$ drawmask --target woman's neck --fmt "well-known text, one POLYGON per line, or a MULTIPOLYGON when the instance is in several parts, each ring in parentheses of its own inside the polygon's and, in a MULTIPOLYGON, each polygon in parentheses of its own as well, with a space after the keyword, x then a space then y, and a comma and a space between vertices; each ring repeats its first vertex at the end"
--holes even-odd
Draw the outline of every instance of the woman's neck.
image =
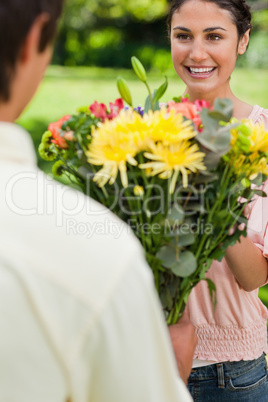
POLYGON ((220 94, 218 90, 217 93, 204 93, 192 92, 186 88, 184 95, 188 94, 189 98, 189 101, 192 102, 199 99, 200 100, 204 100, 208 102, 210 106, 213 106, 214 102, 216 98, 227 98, 232 100, 234 108, 233 111, 233 117, 238 118, 236 119, 248 118, 253 108, 254 107, 244 102, 239 99, 234 95, 229 87, 227 90, 221 92, 220 94))

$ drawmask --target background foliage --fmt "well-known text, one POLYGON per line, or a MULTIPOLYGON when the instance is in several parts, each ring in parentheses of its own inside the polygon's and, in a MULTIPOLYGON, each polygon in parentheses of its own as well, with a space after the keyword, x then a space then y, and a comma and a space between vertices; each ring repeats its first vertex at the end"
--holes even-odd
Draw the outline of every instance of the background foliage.
MULTIPOLYGON (((166 27, 166 19, 170 0, 137 0, 133 1, 125 0, 67 0, 64 14, 61 21, 58 39, 56 45, 53 63, 68 66, 91 65, 105 67, 130 67, 130 56, 135 55, 141 59, 146 68, 154 67, 163 72, 172 66, 170 54, 168 35, 166 27)), ((268 43, 268 1, 256 0, 250 2, 254 11, 253 16, 253 32, 250 46, 246 54, 238 62, 240 66, 245 64, 255 67, 268 67, 268 57, 267 53, 268 43)))

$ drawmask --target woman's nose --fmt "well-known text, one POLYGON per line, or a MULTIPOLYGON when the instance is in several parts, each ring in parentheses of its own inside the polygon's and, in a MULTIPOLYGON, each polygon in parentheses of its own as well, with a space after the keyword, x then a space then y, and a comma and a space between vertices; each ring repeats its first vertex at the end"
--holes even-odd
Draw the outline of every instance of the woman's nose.
POLYGON ((192 44, 191 50, 189 55, 192 60, 198 62, 199 62, 206 59, 207 55, 206 53, 204 44, 200 41, 195 40, 192 44))

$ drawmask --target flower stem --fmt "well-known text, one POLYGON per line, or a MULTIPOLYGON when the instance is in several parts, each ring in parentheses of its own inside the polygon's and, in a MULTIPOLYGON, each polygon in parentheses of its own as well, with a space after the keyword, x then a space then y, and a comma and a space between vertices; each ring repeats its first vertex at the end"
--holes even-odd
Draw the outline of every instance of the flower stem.
POLYGON ((146 80, 145 83, 145 84, 147 88, 149 95, 150 102, 152 111, 154 111, 154 107, 152 94, 149 86, 146 80))

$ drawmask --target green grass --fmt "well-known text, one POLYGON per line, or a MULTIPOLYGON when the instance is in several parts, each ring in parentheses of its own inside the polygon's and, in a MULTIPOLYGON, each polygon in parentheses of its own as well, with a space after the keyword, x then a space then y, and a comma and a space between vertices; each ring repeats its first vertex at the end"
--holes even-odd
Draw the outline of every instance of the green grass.
MULTIPOLYGON (((135 105, 143 104, 147 94, 145 86, 136 77, 132 71, 81 67, 65 67, 51 66, 48 70, 43 82, 40 87, 35 97, 18 121, 23 126, 31 133, 36 148, 40 141, 41 136, 48 126, 49 122, 57 120, 64 115, 74 113, 77 107, 90 104, 96 100, 100 102, 107 103, 114 100, 119 96, 116 85, 116 78, 120 75, 127 80, 132 93, 133 99, 135 105)), ((251 104, 258 104, 268 109, 268 77, 267 70, 256 70, 236 69, 231 78, 231 85, 234 92, 238 97, 251 104)), ((184 83, 177 77, 175 72, 172 71, 167 74, 169 82, 169 86, 167 92, 163 98, 164 102, 182 94, 184 90, 184 83)), ((152 89, 155 89, 164 80, 162 76, 153 72, 148 74, 148 79, 152 89)), ((260 290, 260 296, 264 303, 268 306, 268 285, 260 290)), ((39 158, 39 166, 48 172, 50 165, 39 158)))
MULTIPOLYGON (((147 95, 145 87, 136 77, 132 71, 81 67, 65 67, 51 66, 48 71, 34 99, 19 119, 19 123, 31 130, 35 125, 35 123, 53 121, 65 114, 73 113, 79 105, 88 105, 96 100, 106 103, 113 100, 119 96, 116 85, 116 78, 120 75, 128 81, 133 97, 134 105, 143 104, 146 95, 147 95)), ((267 70, 254 70, 237 69, 233 74, 231 80, 232 88, 237 96, 247 102, 253 104, 257 103, 268 109, 268 77, 267 70)), ((184 84, 173 71, 168 73, 169 87, 162 101, 170 100, 172 97, 181 95, 184 89, 184 84)), ((152 88, 156 88, 165 79, 159 74, 153 73, 149 73, 148 78, 152 88)))

